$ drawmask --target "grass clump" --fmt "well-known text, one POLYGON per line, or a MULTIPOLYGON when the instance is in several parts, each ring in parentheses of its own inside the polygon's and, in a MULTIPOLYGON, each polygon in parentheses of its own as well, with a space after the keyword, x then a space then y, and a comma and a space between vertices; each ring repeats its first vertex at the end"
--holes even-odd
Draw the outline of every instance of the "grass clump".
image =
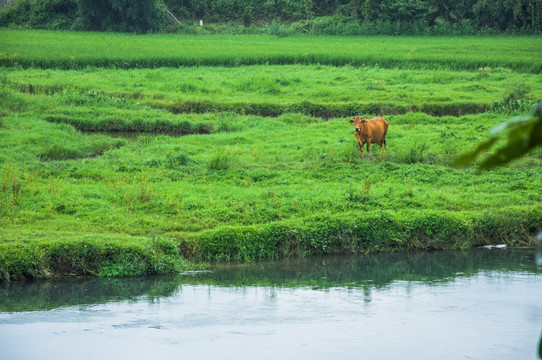
POLYGON ((162 274, 178 272, 186 268, 187 264, 179 255, 177 246, 175 242, 162 238, 156 238, 151 240, 141 239, 124 239, 91 234, 83 236, 64 234, 63 239, 58 240, 46 239, 53 234, 32 234, 33 240, 20 241, 16 243, 1 243, 0 268, 0 281, 11 281, 32 278, 48 278, 52 276, 82 276, 89 275, 109 277, 162 274))

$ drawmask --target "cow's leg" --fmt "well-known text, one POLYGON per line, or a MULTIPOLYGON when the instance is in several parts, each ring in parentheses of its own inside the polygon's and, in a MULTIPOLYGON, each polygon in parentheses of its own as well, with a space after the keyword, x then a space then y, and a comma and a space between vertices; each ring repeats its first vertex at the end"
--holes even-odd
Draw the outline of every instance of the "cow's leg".
POLYGON ((367 153, 369 160, 370 158, 370 146, 371 142, 369 140, 367 143, 367 153))
POLYGON ((358 146, 360 150, 362 157, 363 159, 363 144, 360 140, 356 141, 358 142, 358 146))

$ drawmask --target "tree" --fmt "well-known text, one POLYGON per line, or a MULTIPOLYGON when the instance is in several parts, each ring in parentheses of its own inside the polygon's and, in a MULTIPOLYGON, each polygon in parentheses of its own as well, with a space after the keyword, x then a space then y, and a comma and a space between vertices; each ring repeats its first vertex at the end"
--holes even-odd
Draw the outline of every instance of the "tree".
POLYGON ((383 0, 381 7, 383 13, 381 17, 385 20, 393 21, 410 22, 426 18, 428 9, 426 4, 420 0, 383 0))
POLYGON ((380 16, 381 10, 380 12, 381 0, 363 0, 360 11, 361 13, 362 21, 369 23, 375 22, 380 16))
POLYGON ((79 0, 79 7, 81 19, 84 29, 99 31, 114 31, 144 33, 151 31, 157 31, 165 25, 167 17, 163 2, 162 0, 79 0))
POLYGON ((313 5, 312 0, 305 0, 305 14, 306 20, 310 20, 312 17, 312 9, 313 5))

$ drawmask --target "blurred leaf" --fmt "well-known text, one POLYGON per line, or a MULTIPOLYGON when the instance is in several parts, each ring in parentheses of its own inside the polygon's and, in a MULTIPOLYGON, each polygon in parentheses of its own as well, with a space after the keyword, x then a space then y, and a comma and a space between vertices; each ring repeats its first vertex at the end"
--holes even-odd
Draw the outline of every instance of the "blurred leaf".
POLYGON ((493 137, 481 143, 474 151, 464 154, 460 156, 454 161, 454 165, 459 166, 467 166, 473 163, 479 155, 486 151, 490 149, 498 139, 497 137, 493 137))
POLYGON ((472 164, 484 153, 490 151, 498 140, 507 138, 506 144, 487 157, 479 166, 482 169, 489 169, 498 166, 504 165, 515 159, 522 157, 534 148, 538 146, 542 146, 542 101, 534 107, 532 114, 524 115, 513 118, 499 125, 490 131, 491 137, 487 140, 483 142, 473 151, 459 156, 454 162, 454 166, 467 166, 472 164))
POLYGON ((490 131, 490 135, 494 136, 518 124, 523 124, 521 123, 529 122, 532 118, 533 117, 529 114, 525 114, 518 116, 504 122, 496 126, 492 129, 490 131))

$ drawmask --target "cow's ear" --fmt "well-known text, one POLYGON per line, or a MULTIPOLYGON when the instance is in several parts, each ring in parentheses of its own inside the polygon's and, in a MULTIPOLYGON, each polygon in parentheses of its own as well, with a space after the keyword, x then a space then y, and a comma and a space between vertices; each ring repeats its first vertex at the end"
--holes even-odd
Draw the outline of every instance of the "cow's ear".
POLYGON ((349 123, 353 123, 354 121, 354 119, 350 119, 349 122, 349 123))

